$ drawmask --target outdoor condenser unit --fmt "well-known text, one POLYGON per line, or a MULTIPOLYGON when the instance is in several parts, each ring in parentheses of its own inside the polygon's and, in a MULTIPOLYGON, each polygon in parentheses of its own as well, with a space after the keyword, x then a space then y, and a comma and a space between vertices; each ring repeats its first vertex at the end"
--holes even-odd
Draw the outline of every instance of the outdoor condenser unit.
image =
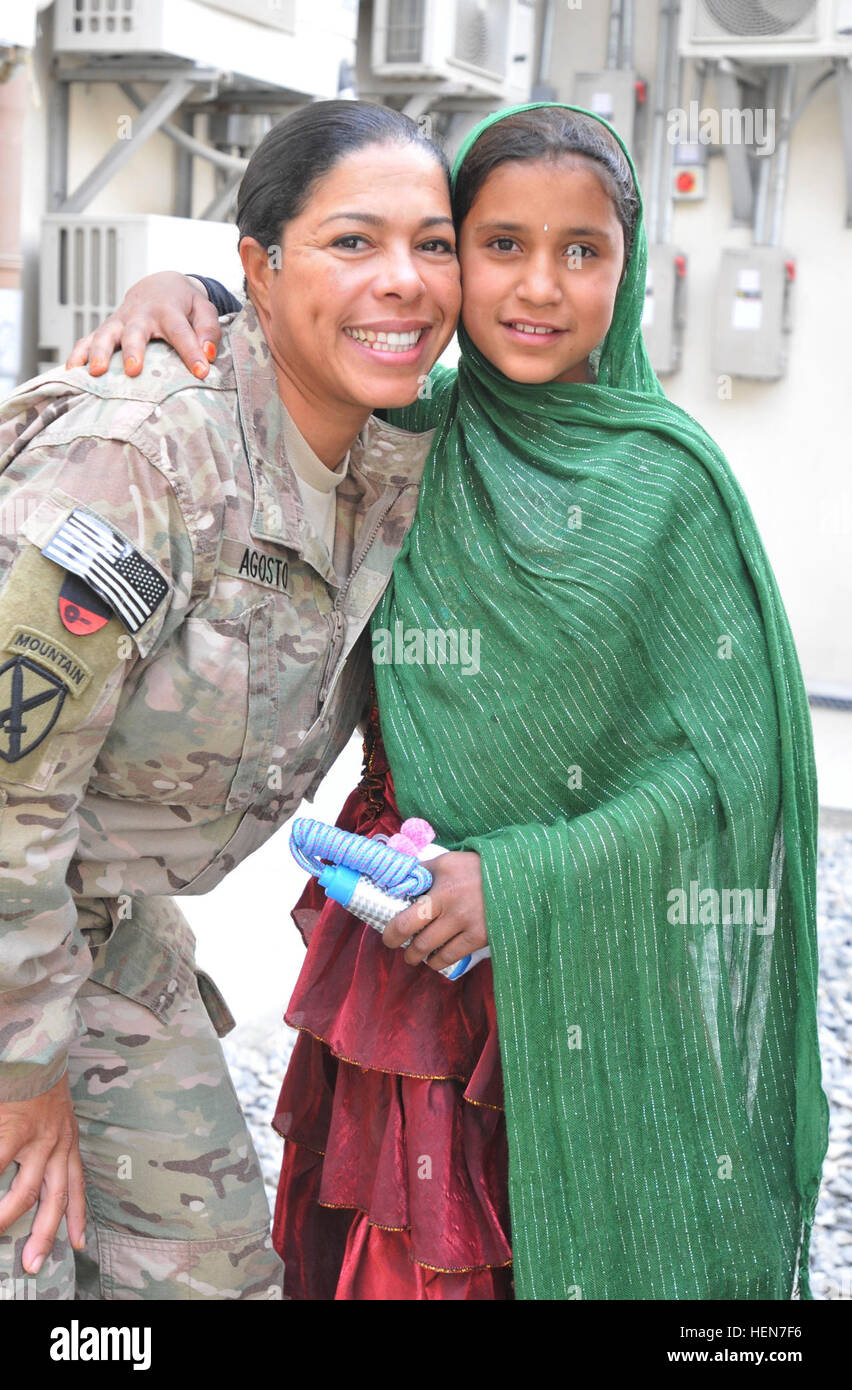
POLYGON ((40 264, 40 361, 43 367, 63 362, 77 338, 91 331, 119 304, 127 289, 143 275, 167 269, 210 274, 236 291, 242 283, 242 270, 237 251, 237 230, 232 224, 162 216, 125 214, 96 216, 49 214, 43 219, 40 264))
POLYGON ((177 58, 244 77, 250 81, 331 99, 337 95, 341 61, 354 62, 358 7, 350 0, 56 0, 54 49, 57 53, 146 58, 177 58))
POLYGON ((790 252, 777 247, 755 246, 747 249, 728 249, 723 252, 717 289, 713 361, 714 371, 718 374, 761 380, 774 380, 783 376, 786 368, 791 327, 792 291, 795 278, 795 263, 790 252))
POLYGON ((852 55, 852 0, 685 0, 681 14, 679 49, 683 56, 715 60, 726 58, 756 63, 782 64, 791 61, 852 55))
POLYGON ((532 76, 535 10, 531 0, 375 0, 372 37, 372 71, 378 77, 404 83, 443 82, 457 92, 496 97, 507 103, 528 100, 532 76))

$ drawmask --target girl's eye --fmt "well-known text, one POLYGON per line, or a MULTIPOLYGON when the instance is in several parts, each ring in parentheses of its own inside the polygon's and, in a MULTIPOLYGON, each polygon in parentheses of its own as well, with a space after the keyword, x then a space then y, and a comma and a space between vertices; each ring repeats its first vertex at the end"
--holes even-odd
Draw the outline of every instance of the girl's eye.
POLYGON ((490 247, 502 252, 507 252, 517 247, 517 244, 513 238, 509 236, 498 236, 488 243, 490 247))
POLYGON ((584 245, 575 243, 566 248, 566 255, 572 259, 584 260, 588 256, 593 256, 595 253, 593 249, 584 245))

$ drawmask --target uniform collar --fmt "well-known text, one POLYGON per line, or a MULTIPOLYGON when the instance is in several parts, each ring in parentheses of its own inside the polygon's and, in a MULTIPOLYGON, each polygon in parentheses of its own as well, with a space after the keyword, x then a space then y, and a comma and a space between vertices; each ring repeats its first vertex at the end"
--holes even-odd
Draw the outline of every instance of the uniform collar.
MULTIPOLYGON (((250 528, 251 536, 295 550, 322 572, 326 568, 316 539, 305 521, 297 480, 288 461, 285 444, 286 415, 278 393, 273 360, 254 307, 249 302, 230 324, 230 343, 237 390, 239 418, 254 488, 254 506, 250 528)), ((374 499, 377 492, 418 485, 433 432, 416 436, 371 416, 351 448, 348 475, 337 492, 354 486, 374 499)))

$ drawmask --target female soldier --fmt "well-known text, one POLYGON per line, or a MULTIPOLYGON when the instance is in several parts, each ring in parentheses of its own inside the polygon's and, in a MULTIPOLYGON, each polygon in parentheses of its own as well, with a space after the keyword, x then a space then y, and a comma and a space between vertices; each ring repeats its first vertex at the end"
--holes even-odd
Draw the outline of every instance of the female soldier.
POLYGON ((383 108, 336 101, 308 106, 271 131, 249 164, 239 199, 240 251, 252 302, 229 326, 216 368, 202 384, 166 349, 156 350, 139 379, 55 371, 20 387, 0 414, 0 817, 2 827, 0 1145, 0 1273, 37 1275, 37 1296, 74 1297, 74 1260, 60 1227, 65 1205, 80 1295, 113 1298, 262 1298, 280 1296, 280 1264, 269 1243, 268 1213, 259 1170, 204 1003, 222 1032, 228 1029, 207 981, 198 989, 190 928, 166 895, 205 892, 272 834, 319 781, 350 735, 365 703, 369 658, 361 638, 412 516, 428 441, 369 418, 372 405, 408 403, 455 327, 459 290, 444 159, 408 119, 383 108))

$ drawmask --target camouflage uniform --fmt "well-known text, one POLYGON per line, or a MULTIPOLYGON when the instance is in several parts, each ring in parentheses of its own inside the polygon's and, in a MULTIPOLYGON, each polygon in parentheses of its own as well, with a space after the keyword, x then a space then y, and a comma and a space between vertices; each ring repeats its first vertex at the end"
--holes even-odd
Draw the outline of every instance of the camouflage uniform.
MULTIPOLYGON (((250 305, 229 321, 216 365, 201 383, 162 345, 150 350, 143 375, 131 381, 116 362, 104 378, 57 370, 19 388, 0 413, 0 1100, 28 1099, 50 1088, 68 1068, 80 1125, 90 1223, 85 1256, 77 1256, 78 1297, 280 1297, 280 1268, 268 1242, 268 1215, 258 1167, 217 1040, 233 1024, 213 985, 194 968, 194 939, 172 897, 208 891, 273 833, 315 789, 345 744, 364 707, 370 669, 367 623, 413 515, 429 436, 413 436, 371 418, 352 450, 349 473, 339 487, 333 556, 310 528, 282 444, 283 413, 268 348, 250 305)), ((38 1296, 72 1297, 73 1287, 64 1226, 38 1278, 38 1296)), ((33 1217, 31 1213, 0 1241, 0 1275, 21 1277, 20 1256, 33 1217)))

